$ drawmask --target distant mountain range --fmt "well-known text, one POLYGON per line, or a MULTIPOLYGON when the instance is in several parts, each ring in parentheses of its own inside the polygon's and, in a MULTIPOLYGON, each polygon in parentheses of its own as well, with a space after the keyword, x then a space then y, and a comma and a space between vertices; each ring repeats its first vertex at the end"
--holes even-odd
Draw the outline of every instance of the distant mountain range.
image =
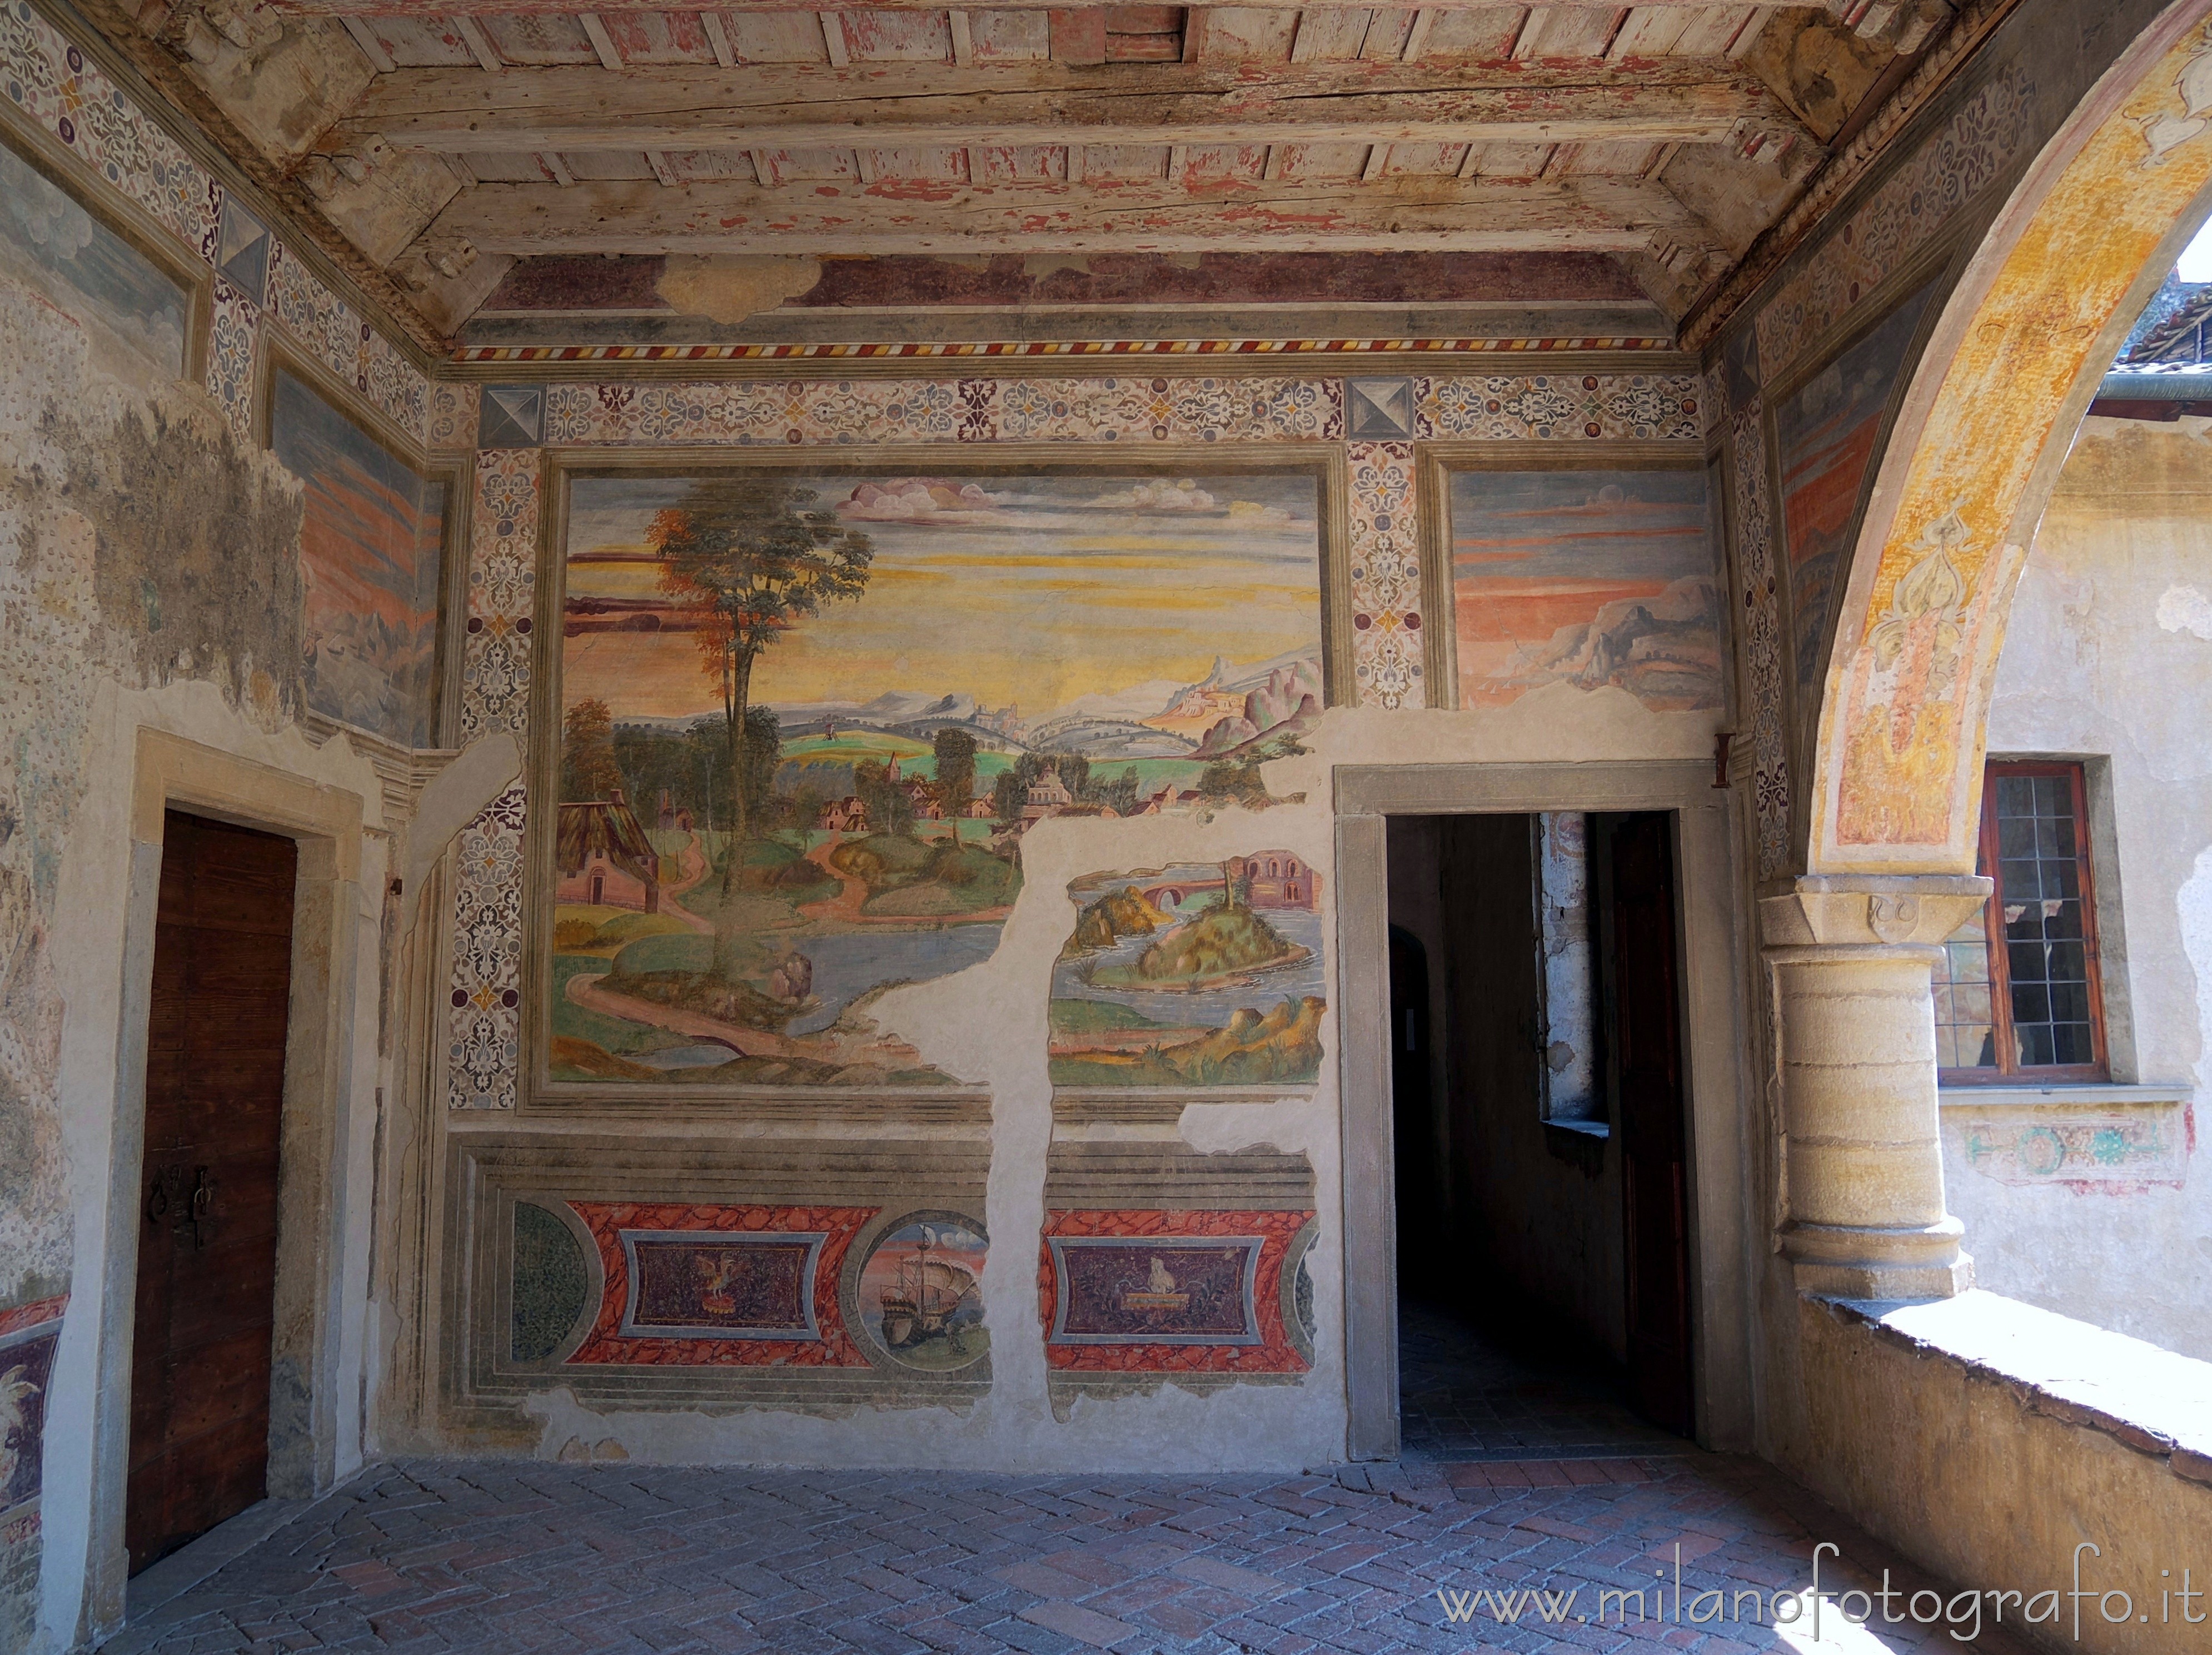
MULTIPOLYGON (((820 731, 827 723, 930 740, 940 727, 965 728, 984 748, 1079 755, 1100 760, 1212 757, 1288 724, 1300 734, 1317 718, 1322 681, 1317 650, 1309 648, 1239 667, 1218 656, 1206 678, 1194 685, 1156 678, 1121 690, 1079 695, 1042 718, 1024 719, 1012 709, 986 709, 971 694, 890 691, 866 700, 771 703, 786 739, 820 731), (1212 698, 1219 705, 1243 699, 1242 717, 1231 711, 1200 739, 1150 723, 1195 697, 1212 698)), ((626 717, 618 722, 631 727, 683 731, 717 715, 704 714, 684 717, 626 717)))

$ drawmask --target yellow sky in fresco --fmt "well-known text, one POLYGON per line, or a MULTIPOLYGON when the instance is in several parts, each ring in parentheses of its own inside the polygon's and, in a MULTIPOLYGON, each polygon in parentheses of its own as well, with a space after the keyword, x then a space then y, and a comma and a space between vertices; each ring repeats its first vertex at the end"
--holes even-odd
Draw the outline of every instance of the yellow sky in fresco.
MULTIPOLYGON (((1017 703, 1034 719, 1081 695, 1116 692, 1148 681, 1201 679, 1217 655, 1243 665, 1319 648, 1318 554, 1313 483, 1304 478, 1191 478, 1212 504, 1164 510, 1127 504, 1128 478, 972 478, 998 500, 989 513, 963 513, 959 521, 854 521, 874 541, 876 559, 866 593, 804 622, 761 657, 754 678, 755 700, 786 704, 865 701, 887 691, 970 694, 987 707, 1017 703)), ((682 717, 720 709, 718 694, 690 635, 610 630, 565 638, 563 703, 602 697, 618 716, 682 717)), ((682 491, 668 480, 580 479, 571 512, 570 558, 641 547, 651 512, 682 491)), ((659 594, 658 571, 649 563, 574 561, 568 570, 569 597, 651 599, 659 594)), ((825 502, 848 499, 856 478, 815 481, 825 502)))

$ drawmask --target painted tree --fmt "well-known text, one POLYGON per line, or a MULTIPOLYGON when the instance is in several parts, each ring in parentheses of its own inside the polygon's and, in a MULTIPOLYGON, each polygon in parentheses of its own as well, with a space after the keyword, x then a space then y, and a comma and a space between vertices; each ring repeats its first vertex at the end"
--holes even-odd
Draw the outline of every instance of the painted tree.
POLYGON ((772 473, 725 474, 695 480, 679 502, 654 514, 647 538, 660 557, 663 591, 694 618, 703 672, 719 684, 723 704, 728 795, 734 806, 735 832, 723 871, 723 895, 733 893, 761 793, 750 776, 758 744, 745 739, 753 675, 761 654, 828 602, 857 599, 865 589, 874 551, 867 535, 842 525, 834 510, 821 508, 817 492, 772 473))
POLYGON ((934 779, 939 800, 947 818, 957 824, 973 801, 977 745, 971 733, 954 727, 941 727, 933 733, 934 779))
POLYGON ((580 802, 609 800, 622 785, 622 772, 617 763, 609 704, 597 697, 580 700, 567 709, 563 724, 562 796, 564 800, 580 802))

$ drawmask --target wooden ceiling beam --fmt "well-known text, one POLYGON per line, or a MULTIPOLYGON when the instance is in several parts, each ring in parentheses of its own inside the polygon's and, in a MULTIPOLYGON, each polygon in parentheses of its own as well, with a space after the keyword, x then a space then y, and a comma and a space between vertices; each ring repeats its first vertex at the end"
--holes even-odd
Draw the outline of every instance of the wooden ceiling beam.
MULTIPOLYGON (((295 15, 411 15, 406 0, 262 0, 263 9, 295 15)), ((572 15, 583 9, 569 0, 438 0, 439 14, 572 15)), ((850 0, 726 0, 714 9, 728 15, 850 9, 850 0)), ((1368 0, 1324 0, 1324 3, 1303 5, 1300 9, 1404 12, 1425 9, 1415 0, 1387 0, 1374 5, 1368 0)), ((696 11, 698 7, 670 3, 672 0, 596 0, 590 9, 598 11, 696 11)), ((1619 0, 1541 0, 1550 9, 1616 12, 1622 9, 1619 0)), ((867 9, 942 13, 945 7, 922 0, 872 0, 867 9)), ((1069 9, 1056 0, 995 0, 992 9, 1041 11, 1069 9)), ((1717 0, 1638 0, 1638 6, 1691 9, 1709 9, 1717 0)), ((1194 0, 1200 9, 1249 6, 1249 0, 1194 0)), ((1444 7, 1439 10, 1483 9, 1444 7)), ((1484 0, 1493 9, 1498 0, 1484 0)))
POLYGON ((615 77, 573 67, 507 74, 489 86, 482 74, 445 69, 380 76, 327 141, 342 148, 379 137, 397 149, 478 152, 848 148, 862 140, 877 149, 922 147, 1296 143, 1723 143, 1752 130, 1810 143, 1796 121, 1761 82, 1724 64, 1653 85, 1611 77, 1545 86, 1489 84, 1496 71, 1384 62, 1370 65, 1310 65, 1255 85, 1229 70, 1174 62, 1075 72, 1042 64, 1036 77, 942 65, 896 64, 863 75, 778 68, 692 68, 615 77))
POLYGON ((581 180, 571 186, 485 182, 454 200, 427 234, 462 237, 485 253, 872 254, 1116 252, 1587 251, 1704 258, 1719 248, 1715 233, 1662 186, 1648 180, 1595 178, 1522 181, 1395 177, 1363 186, 1280 179, 1263 188, 1196 190, 1164 180, 1073 186, 1057 180, 939 186, 921 192, 813 179, 803 190, 776 191, 729 179, 666 188, 647 182, 581 180))

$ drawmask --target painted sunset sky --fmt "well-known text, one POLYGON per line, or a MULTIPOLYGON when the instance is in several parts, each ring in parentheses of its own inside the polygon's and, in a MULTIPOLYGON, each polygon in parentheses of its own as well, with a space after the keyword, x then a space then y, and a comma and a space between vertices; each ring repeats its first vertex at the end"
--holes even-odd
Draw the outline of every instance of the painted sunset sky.
POLYGON ((1705 474, 1698 470, 1465 472, 1451 478, 1450 513, 1458 669, 1463 705, 1508 703, 1534 686, 1562 677, 1591 683, 1589 634, 1613 630, 1640 605, 1669 625, 1706 625, 1716 565, 1705 474))
MULTIPOLYGON (((803 620, 762 657, 752 685, 757 701, 786 706, 863 701, 886 692, 973 695, 982 706, 1018 705, 1025 719, 1045 717, 1078 698, 1201 681, 1218 656, 1242 666, 1321 648, 1316 484, 1305 477, 868 477, 810 476, 803 483, 874 544, 874 560, 865 594, 803 620)), ((683 497, 684 479, 579 478, 573 484, 568 545, 568 599, 654 600, 661 589, 645 538, 652 514, 683 497)), ((565 639, 563 700, 604 697, 624 717, 683 717, 720 710, 719 691, 692 648, 651 631, 592 630, 565 639)))
POLYGON ((302 381, 281 370, 275 375, 270 421, 272 452, 307 484, 301 549, 307 586, 305 620, 309 639, 309 701, 317 710, 405 745, 428 742, 446 484, 417 473, 302 381))

